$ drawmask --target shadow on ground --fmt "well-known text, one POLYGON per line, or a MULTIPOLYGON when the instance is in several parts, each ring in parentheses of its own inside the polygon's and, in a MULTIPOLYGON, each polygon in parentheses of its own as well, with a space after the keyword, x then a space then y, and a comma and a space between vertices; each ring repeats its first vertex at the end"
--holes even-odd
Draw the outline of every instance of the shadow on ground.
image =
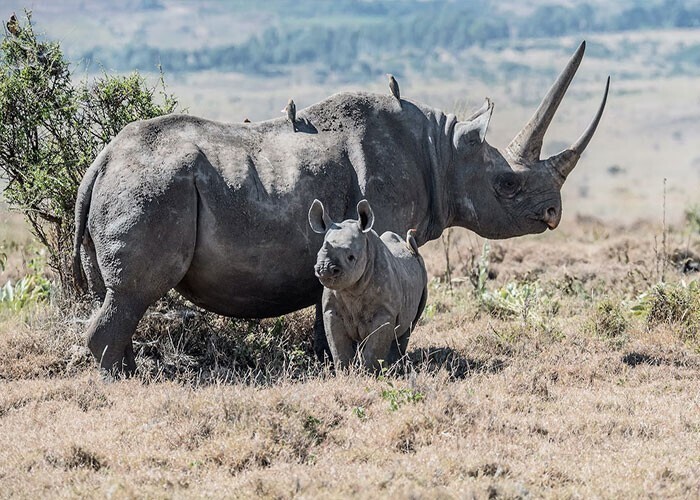
POLYGON ((501 371, 506 367, 506 363, 502 357, 496 357, 489 359, 477 359, 465 357, 450 347, 428 347, 426 348, 418 348, 408 353, 408 359, 416 371, 425 371, 432 373, 442 370, 446 370, 452 379, 463 379, 471 375, 478 373, 497 373, 501 371))

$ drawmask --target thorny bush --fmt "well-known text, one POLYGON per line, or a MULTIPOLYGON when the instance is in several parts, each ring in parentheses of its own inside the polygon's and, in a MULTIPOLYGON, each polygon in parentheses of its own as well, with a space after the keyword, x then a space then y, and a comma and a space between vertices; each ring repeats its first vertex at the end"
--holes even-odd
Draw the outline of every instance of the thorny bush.
POLYGON ((34 31, 31 19, 31 12, 27 11, 25 21, 6 28, 0 47, 0 176, 8 182, 3 194, 11 206, 24 213, 34 234, 48 250, 50 265, 57 273, 65 290, 72 282, 69 263, 72 246, 74 204, 79 184, 86 169, 104 146, 129 122, 174 112, 178 101, 166 91, 162 73, 159 86, 151 87, 141 75, 115 76, 104 75, 91 81, 73 82, 69 64, 64 58, 58 42, 42 40, 34 31))

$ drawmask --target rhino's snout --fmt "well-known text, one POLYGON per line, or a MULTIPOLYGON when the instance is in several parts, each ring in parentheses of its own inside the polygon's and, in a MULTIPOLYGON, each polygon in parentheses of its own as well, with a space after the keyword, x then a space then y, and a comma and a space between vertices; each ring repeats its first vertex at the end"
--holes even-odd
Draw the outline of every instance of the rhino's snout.
POLYGON ((543 217, 543 221, 546 223, 550 230, 556 229, 560 223, 561 217, 561 210, 558 210, 555 206, 551 206, 545 210, 543 217))

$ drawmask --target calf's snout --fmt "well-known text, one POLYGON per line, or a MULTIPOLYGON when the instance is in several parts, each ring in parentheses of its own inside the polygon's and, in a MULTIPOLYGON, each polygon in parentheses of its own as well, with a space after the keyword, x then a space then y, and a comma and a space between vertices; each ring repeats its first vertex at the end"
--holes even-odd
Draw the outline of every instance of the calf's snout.
POLYGON ((330 278, 337 277, 341 272, 340 267, 336 265, 331 262, 323 262, 317 263, 314 267, 316 276, 319 278, 330 278))

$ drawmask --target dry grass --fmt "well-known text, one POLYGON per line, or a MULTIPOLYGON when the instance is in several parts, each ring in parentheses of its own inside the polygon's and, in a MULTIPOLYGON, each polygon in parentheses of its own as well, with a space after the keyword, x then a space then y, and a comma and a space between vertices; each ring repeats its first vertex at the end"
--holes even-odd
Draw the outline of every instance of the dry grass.
MULTIPOLYGON (((308 342, 314 317, 309 309, 281 321, 235 322, 188 309, 172 296, 151 311, 137 334, 140 372, 133 380, 104 383, 82 348, 81 334, 88 311, 43 305, 2 316, 0 331, 0 480, 2 497, 225 497, 242 498, 391 497, 697 497, 700 493, 700 345, 695 323, 700 304, 690 275, 668 272, 672 284, 658 289, 652 226, 609 227, 589 219, 543 236, 492 243, 488 260, 480 259, 483 241, 458 230, 450 248, 454 286, 451 292, 444 282, 444 252, 437 242, 424 250, 433 280, 427 312, 412 338, 407 360, 379 378, 354 370, 339 375, 312 360, 308 342), (508 284, 537 283, 537 293, 523 300, 516 294, 506 295, 513 313, 492 315, 483 294, 505 289, 508 284), (480 264, 491 278, 480 291, 471 284, 480 264)), ((697 247, 698 239, 679 232, 669 235, 669 242, 697 247)))
MULTIPOLYGON (((453 288, 447 287, 443 242, 435 241, 422 249, 432 278, 427 310, 412 338, 407 359, 378 378, 355 370, 339 374, 313 360, 310 349, 312 311, 260 322, 235 321, 194 310, 172 295, 159 303, 141 323, 136 340, 139 368, 136 378, 109 384, 102 381, 80 338, 90 311, 56 301, 12 312, 0 307, 0 497, 299 498, 453 498, 518 497, 577 498, 700 497, 700 297, 697 274, 681 274, 683 258, 666 272, 667 284, 657 287, 663 273, 661 227, 635 218, 660 220, 663 178, 668 177, 667 220, 678 220, 689 203, 696 203, 699 161, 692 132, 699 128, 697 80, 685 76, 659 79, 641 70, 638 76, 615 76, 609 107, 589 151, 563 189, 565 215, 560 229, 541 235, 491 243, 485 259, 483 240, 461 229, 452 232, 449 251, 453 288)), ((302 108, 334 92, 359 87, 313 84, 298 75, 284 80, 212 73, 186 76, 172 87, 194 114, 234 122, 272 117, 291 94, 302 108)), ((451 82, 424 81, 408 74, 401 83, 407 97, 448 110, 465 100, 466 107, 477 107, 486 94, 499 105, 489 132, 489 142, 503 147, 530 115, 550 78, 530 77, 521 84, 481 82, 466 69, 451 82)), ((547 136, 545 147, 554 150, 579 136, 597 105, 605 75, 632 62, 589 55, 547 136)), ((17 216, 0 213, 0 251, 9 255, 0 283, 23 276, 34 253, 17 216)), ((682 255, 700 254, 700 235, 678 227, 669 234, 667 251, 682 255)), ((475 48, 464 59, 477 55, 495 66, 519 54, 475 48)), ((543 52, 530 63, 561 67, 567 55, 543 52)), ((697 34, 647 33, 664 46, 697 34)), ((612 49, 633 34, 589 38, 612 49)), ((385 93, 384 79, 360 88, 385 93)))

